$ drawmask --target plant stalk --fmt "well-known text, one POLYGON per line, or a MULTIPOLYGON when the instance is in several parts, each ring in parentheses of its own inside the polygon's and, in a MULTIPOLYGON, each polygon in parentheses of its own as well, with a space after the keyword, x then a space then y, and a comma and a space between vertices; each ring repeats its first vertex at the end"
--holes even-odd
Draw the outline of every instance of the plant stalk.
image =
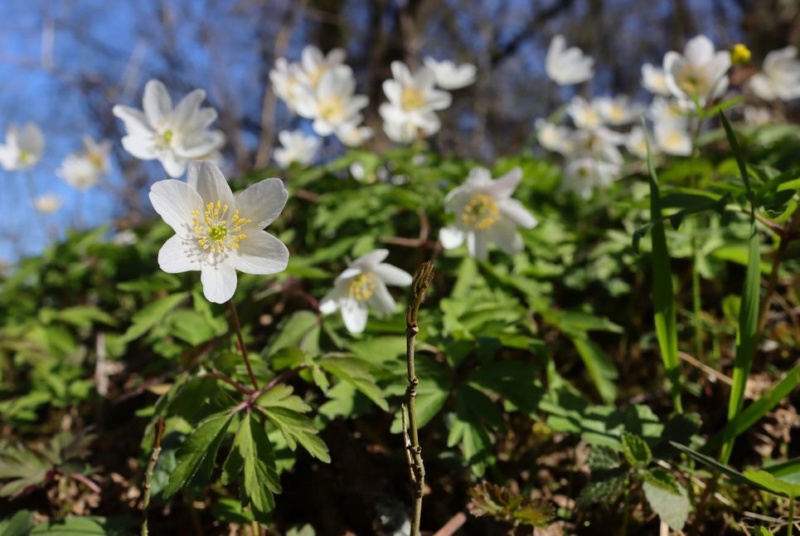
POLYGON ((156 425, 152 453, 146 469, 143 497, 143 520, 141 530, 141 536, 148 536, 149 532, 148 521, 148 511, 151 495, 151 482, 154 472, 155 467, 159 458, 161 450, 161 443, 165 429, 165 422, 163 418, 159 417, 156 425))
POLYGON ((232 300, 231 299, 228 303, 231 313, 235 332, 236 332, 239 348, 242 355, 251 381, 255 390, 259 390, 259 386, 251 365, 246 349, 237 312, 232 300))
POLYGON ((425 480, 425 471, 419 439, 415 400, 419 383, 415 370, 415 345, 416 337, 419 331, 418 320, 418 312, 433 277, 433 264, 429 261, 422 264, 414 275, 412 285, 412 294, 407 310, 406 322, 407 354, 407 370, 408 384, 405 395, 405 410, 408 414, 408 430, 404 426, 405 441, 412 491, 413 504, 410 536, 419 536, 425 480))

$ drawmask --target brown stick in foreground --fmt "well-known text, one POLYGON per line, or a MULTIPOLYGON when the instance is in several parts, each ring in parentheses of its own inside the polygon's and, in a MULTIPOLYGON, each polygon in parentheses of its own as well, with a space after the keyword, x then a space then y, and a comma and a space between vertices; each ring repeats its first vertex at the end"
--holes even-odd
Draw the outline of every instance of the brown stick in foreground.
POLYGON ((419 440, 415 401, 419 382, 415 372, 415 339, 419 331, 418 322, 418 312, 433 277, 433 264, 429 261, 422 264, 414 275, 412 285, 412 293, 408 306, 406 320, 407 358, 407 368, 408 384, 405 395, 405 406, 402 411, 407 411, 408 417, 408 431, 404 425, 405 444, 407 451, 412 489, 413 506, 410 536, 419 536, 424 488, 425 472, 419 440))

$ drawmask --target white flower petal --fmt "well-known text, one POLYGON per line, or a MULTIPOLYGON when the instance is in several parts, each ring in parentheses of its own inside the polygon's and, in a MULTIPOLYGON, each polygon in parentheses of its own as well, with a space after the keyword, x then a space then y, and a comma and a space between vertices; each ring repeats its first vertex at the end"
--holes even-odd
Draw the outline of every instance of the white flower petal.
POLYGON ((371 268, 372 273, 378 276, 385 284, 399 286, 406 286, 410 285, 413 279, 412 275, 407 272, 388 263, 379 263, 371 268))
POLYGON ((342 281, 346 281, 344 280, 350 279, 359 275, 364 271, 361 267, 354 267, 352 266, 345 269, 336 279, 337 282, 342 281))
POLYGON ((194 161, 189 164, 189 175, 194 177, 188 180, 187 183, 196 184, 197 191, 200 195, 204 203, 216 203, 218 200, 223 206, 227 205, 231 211, 235 205, 232 192, 224 176, 218 167, 211 162, 205 161, 194 161))
POLYGON ((341 293, 340 288, 336 287, 328 293, 319 303, 319 310, 323 315, 327 315, 332 313, 336 311, 339 307, 338 302, 341 297, 341 293))
POLYGON ((479 232, 471 232, 467 233, 467 245, 470 256, 478 260, 483 261, 488 260, 488 237, 486 232, 481 231, 479 232))
POLYGON ((186 170, 186 160, 178 157, 174 152, 167 152, 162 154, 158 158, 167 173, 170 177, 176 178, 182 176, 186 170))
POLYGON ((193 250, 189 241, 177 234, 166 241, 159 251, 158 258, 158 262, 162 271, 169 273, 179 273, 201 269, 201 265, 199 261, 199 256, 193 250))
POLYGON ((212 265, 204 265, 201 270, 201 281, 203 285, 204 296, 210 301, 216 303, 223 303, 231 299, 236 290, 237 282, 236 272, 233 266, 227 263, 223 262, 212 265))
POLYGON ((368 316, 368 312, 366 303, 361 302, 351 299, 345 299, 340 304, 342 318, 348 331, 353 334, 362 333, 366 326, 368 316))
POLYGON ((373 294, 370 298, 369 303, 378 311, 384 315, 392 314, 395 310, 397 305, 395 301, 384 284, 379 282, 376 287, 373 294))
POLYGON ((157 126, 172 113, 172 104, 171 99, 163 83, 158 80, 150 80, 145 87, 143 98, 143 103, 144 113, 151 125, 157 126))
POLYGON ((449 226, 441 229, 439 233, 439 239, 441 242, 444 249, 453 249, 458 247, 465 241, 465 233, 460 229, 454 226, 449 226))
POLYGON ((152 137, 146 137, 138 135, 130 135, 122 138, 121 142, 124 149, 136 158, 143 160, 152 160, 157 158, 157 153, 153 142, 152 137))
POLYGON ((288 192, 279 178, 269 178, 261 181, 236 194, 235 199, 235 206, 240 211, 240 216, 251 220, 251 225, 261 230, 269 225, 278 217, 285 206, 288 198, 288 192))
MULTIPOLYGON (((199 112, 199 107, 206 95, 205 91, 201 89, 195 89, 184 97, 175 108, 173 115, 174 125, 179 128, 194 122, 195 117, 199 112)), ((214 119, 216 117, 216 112, 212 110, 214 119)), ((202 124, 205 120, 205 118, 198 120, 202 124)))
POLYGON ((352 267, 367 268, 371 271, 374 266, 386 259, 389 253, 388 249, 378 249, 363 255, 350 264, 352 267))
POLYGON ((523 228, 528 229, 535 227, 538 223, 535 217, 516 199, 504 199, 499 202, 499 206, 500 212, 516 225, 523 228))
POLYGON ((486 188, 486 192, 488 193, 497 200, 509 198, 513 193, 522 179, 522 169, 516 166, 505 175, 500 177, 495 180, 486 188))
POLYGON ((288 263, 289 255, 288 249, 280 240, 263 230, 253 230, 247 232, 247 237, 239 242, 239 248, 233 252, 230 258, 230 262, 234 268, 245 273, 264 275, 274 274, 285 270, 288 263))
POLYGON ((489 237, 503 252, 509 255, 513 255, 520 252, 524 248, 524 244, 513 223, 509 221, 502 220, 486 231, 489 237))
POLYGON ((151 186, 149 197, 156 211, 173 230, 180 235, 185 236, 192 233, 193 221, 192 211, 203 211, 203 202, 197 192, 187 184, 178 180, 170 179, 157 182, 151 186))

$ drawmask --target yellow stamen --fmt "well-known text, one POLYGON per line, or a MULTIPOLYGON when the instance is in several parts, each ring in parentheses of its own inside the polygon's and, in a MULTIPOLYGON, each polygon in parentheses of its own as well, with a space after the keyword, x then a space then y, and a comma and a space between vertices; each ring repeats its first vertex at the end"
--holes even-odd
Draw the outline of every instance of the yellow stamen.
POLYGON ((472 230, 485 230, 493 226, 499 219, 499 209, 494 199, 489 195, 482 193, 476 193, 466 204, 460 217, 464 226, 472 230))
POLYGON ((348 291, 349 296, 359 302, 364 302, 371 298, 377 287, 377 277, 371 273, 362 273, 354 278, 349 284, 348 291))
POLYGON ((423 106, 425 102, 424 96, 420 90, 412 87, 407 87, 402 90, 401 101, 402 108, 406 110, 412 110, 417 109, 423 106))
POLYGON ((228 213, 229 207, 218 200, 214 202, 208 202, 202 215, 199 211, 192 211, 195 238, 200 248, 210 253, 221 253, 239 248, 239 242, 246 238, 246 234, 240 232, 243 226, 249 224, 251 220, 240 216, 237 208, 229 217, 228 213))

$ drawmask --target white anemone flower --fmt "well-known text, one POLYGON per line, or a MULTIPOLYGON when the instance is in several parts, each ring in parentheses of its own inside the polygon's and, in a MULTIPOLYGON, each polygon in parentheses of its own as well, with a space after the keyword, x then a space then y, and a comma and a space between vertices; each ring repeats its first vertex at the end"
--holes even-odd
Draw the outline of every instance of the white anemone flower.
POLYGON ((80 191, 84 191, 95 185, 104 174, 109 171, 108 157, 111 147, 110 141, 106 140, 99 143, 87 136, 83 137, 84 152, 69 154, 62 162, 61 166, 56 170, 56 174, 72 187, 80 191))
POLYGON ((644 110, 642 106, 635 103, 631 103, 628 97, 624 95, 620 95, 613 97, 598 97, 593 99, 592 106, 600 115, 605 123, 610 125, 617 126, 628 124, 639 119, 644 110))
POLYGON ((438 61, 431 57, 424 58, 424 65, 430 69, 434 74, 437 85, 443 89, 448 90, 457 90, 471 85, 475 82, 477 70, 475 65, 468 63, 458 65, 449 60, 438 61))
POLYGON ((379 112, 384 120, 384 130, 393 141, 407 143, 414 140, 419 133, 427 137, 437 132, 442 125, 435 112, 449 107, 453 99, 448 92, 435 89, 435 77, 433 71, 426 67, 419 68, 413 75, 404 63, 396 61, 390 65, 394 78, 383 82, 383 90, 389 101, 380 106, 379 112))
POLYGON ((579 96, 575 96, 566 107, 566 111, 572 119, 576 127, 583 129, 591 129, 599 127, 605 122, 594 102, 590 102, 579 96))
POLYGON ((300 67, 296 64, 291 64, 284 58, 278 58, 275 62, 274 68, 270 71, 269 76, 273 90, 278 98, 282 99, 286 104, 290 111, 296 113, 297 101, 301 94, 303 85, 299 78, 300 67))
POLYGON ((540 145, 547 150, 564 154, 569 154, 573 149, 572 136, 572 132, 569 128, 555 124, 543 119, 537 119, 535 125, 538 140, 540 145))
POLYGON ((372 128, 364 126, 358 126, 354 124, 346 124, 336 130, 335 134, 340 141, 345 145, 349 147, 358 147, 364 144, 365 142, 373 137, 374 133, 372 128))
POLYGON ((689 122, 689 115, 690 111, 687 107, 687 103, 673 99, 669 99, 661 97, 655 97, 652 102, 648 110, 648 117, 655 123, 672 122, 686 127, 689 122))
POLYGON ((519 201, 510 198, 522 178, 521 168, 515 168, 503 176, 493 181, 489 170, 482 168, 474 168, 470 172, 464 184, 449 192, 445 199, 446 211, 455 214, 456 219, 453 225, 442 228, 439 237, 444 249, 458 248, 466 239, 469 255, 479 260, 486 260, 488 256, 488 243, 493 242, 505 253, 511 255, 521 252, 524 245, 517 228, 531 229, 537 225, 537 220, 519 201))
POLYGON ((300 163, 306 165, 312 162, 321 142, 317 136, 312 136, 306 135, 301 131, 281 131, 278 136, 280 142, 283 147, 276 148, 273 153, 273 157, 278 165, 282 168, 286 168, 293 162, 300 163))
POLYGON ((623 158, 617 146, 625 144, 625 135, 611 130, 604 127, 599 127, 591 129, 579 129, 574 132, 572 138, 572 149, 570 156, 574 158, 589 157, 618 165, 623 162, 623 158))
POLYGON ((44 194, 36 197, 33 202, 34 207, 37 211, 43 214, 48 214, 56 212, 62 206, 62 200, 54 194, 44 194))
POLYGON ((43 134, 36 124, 28 123, 21 128, 13 124, 6 130, 6 144, 0 144, 0 164, 6 171, 18 171, 30 169, 40 161, 44 151, 45 142, 43 134))
POLYGON ((237 286, 236 270, 246 273, 268 275, 283 271, 287 266, 289 253, 285 245, 263 229, 277 218, 285 205, 288 194, 280 179, 274 178, 265 179, 234 195, 222 173, 216 165, 205 161, 192 161, 188 167, 187 182, 172 179, 156 182, 151 188, 149 196, 155 210, 176 233, 162 246, 158 256, 159 267, 168 274, 200 270, 204 296, 211 302, 222 303, 232 298, 237 286))
POLYGON ((313 127, 314 131, 321 136, 327 136, 333 134, 336 130, 345 126, 360 123, 363 117, 360 112, 368 103, 368 98, 363 95, 354 95, 356 81, 351 70, 348 66, 342 65, 326 70, 322 75, 315 90, 304 90, 296 102, 297 112, 300 116, 314 120, 313 127))
POLYGON ((128 134, 122 138, 122 146, 135 157, 144 160, 159 160, 170 177, 181 177, 184 173, 188 162, 212 153, 223 145, 225 140, 223 133, 217 130, 208 130, 209 125, 217 119, 217 112, 209 107, 203 108, 199 107, 205 98, 205 90, 197 89, 189 93, 173 108, 171 99, 164 84, 157 80, 150 80, 145 87, 143 99, 143 112, 131 107, 120 105, 114 106, 113 113, 124 122, 128 134))
POLYGON ((574 85, 591 79, 594 75, 593 67, 594 61, 591 57, 587 56, 577 47, 567 48, 566 41, 562 35, 556 35, 551 41, 546 58, 546 71, 551 80, 560 85, 574 85))
POLYGON ((683 54, 673 51, 668 52, 664 57, 663 65, 667 86, 673 96, 692 103, 696 101, 701 106, 714 99, 721 96, 728 89, 729 81, 726 74, 731 65, 730 53, 726 51, 715 52, 714 44, 705 35, 700 35, 687 42, 683 54))
POLYGON ((607 187, 620 175, 621 165, 591 157, 582 157, 570 161, 565 168, 562 189, 573 192, 583 199, 590 199, 596 189, 607 187))
POLYGON ((800 97, 800 63, 797 59, 797 47, 790 46, 781 49, 772 51, 768 53, 763 63, 762 72, 755 75, 749 80, 749 86, 756 95, 763 100, 772 101, 778 99, 787 101, 800 97))
POLYGON ((767 108, 761 108, 753 106, 744 106, 743 113, 745 124, 752 127, 759 127, 771 124, 774 120, 771 110, 767 108))
POLYGON ((686 125, 679 122, 667 121, 655 122, 653 128, 655 145, 662 153, 678 156, 690 156, 692 152, 692 141, 686 125))
POLYGON ((392 313, 396 308, 396 302, 388 291, 387 285, 408 286, 412 281, 412 275, 390 264, 383 262, 387 257, 389 252, 385 249, 378 249, 361 256, 353 262, 336 278, 333 289, 320 301, 319 310, 326 315, 340 310, 345 325, 350 333, 360 333, 364 331, 368 316, 368 304, 384 315, 392 313))
MULTIPOLYGON (((646 134, 643 128, 637 125, 631 129, 626 139, 625 146, 631 154, 643 160, 647 158, 647 147, 646 134)), ((655 153, 655 147, 651 146, 651 153, 655 153)))
POLYGON ((667 96, 672 95, 666 81, 666 77, 663 69, 646 62, 641 68, 641 86, 654 95, 667 96))
POLYGON ((323 54, 319 48, 313 45, 306 45, 301 52, 301 61, 297 72, 298 80, 313 90, 317 88, 324 74, 330 70, 343 66, 346 56, 346 52, 340 48, 336 48, 329 51, 328 54, 323 54))

